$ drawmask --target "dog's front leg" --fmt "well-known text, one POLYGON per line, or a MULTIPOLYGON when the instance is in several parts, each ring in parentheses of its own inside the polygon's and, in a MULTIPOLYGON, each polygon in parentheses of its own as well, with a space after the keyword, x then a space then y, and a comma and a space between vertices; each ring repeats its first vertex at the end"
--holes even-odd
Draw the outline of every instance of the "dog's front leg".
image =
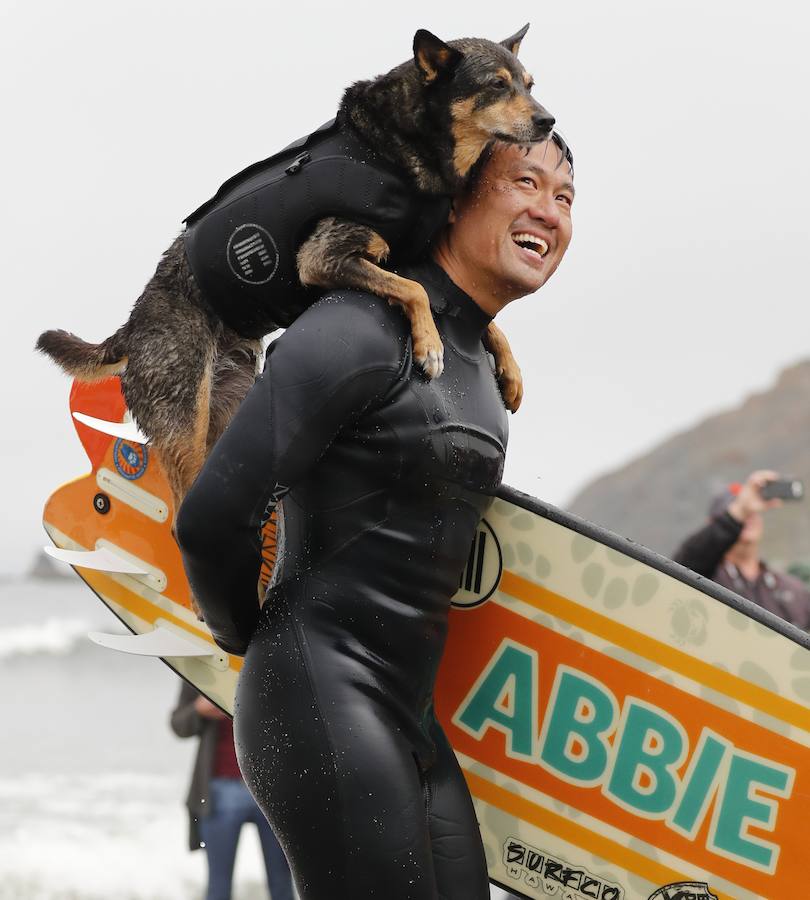
POLYGON ((311 236, 302 244, 297 256, 299 278, 304 285, 328 288, 353 288, 370 292, 401 306, 409 320, 412 334, 414 358, 430 379, 443 372, 443 345, 433 319, 427 294, 420 284, 380 268, 377 264, 387 257, 389 250, 387 243, 370 228, 334 218, 325 218, 319 222, 311 236))
POLYGON ((483 341, 485 348, 495 356, 496 373, 505 405, 514 414, 520 406, 523 396, 523 383, 521 371, 516 360, 513 355, 506 336, 494 323, 490 322, 484 335, 483 341))

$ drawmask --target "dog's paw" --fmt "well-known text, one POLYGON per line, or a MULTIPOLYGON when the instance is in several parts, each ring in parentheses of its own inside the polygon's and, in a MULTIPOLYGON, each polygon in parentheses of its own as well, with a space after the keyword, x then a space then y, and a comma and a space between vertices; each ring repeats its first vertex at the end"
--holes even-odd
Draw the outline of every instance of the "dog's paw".
POLYGON ((415 359, 429 379, 437 378, 444 372, 444 363, 443 346, 439 350, 431 349, 421 356, 415 353, 415 359))
POLYGON ((504 404, 509 411, 514 414, 519 408, 522 402, 523 396, 523 382, 521 372, 518 366, 514 364, 498 371, 498 381, 504 404))

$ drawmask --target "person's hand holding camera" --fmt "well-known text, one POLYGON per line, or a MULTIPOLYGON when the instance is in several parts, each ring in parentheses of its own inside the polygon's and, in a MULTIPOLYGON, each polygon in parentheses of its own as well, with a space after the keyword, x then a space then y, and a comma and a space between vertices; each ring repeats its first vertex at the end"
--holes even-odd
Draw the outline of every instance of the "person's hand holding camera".
POLYGON ((761 494, 761 490, 766 484, 779 478, 779 474, 771 470, 758 470, 751 473, 727 508, 728 513, 736 520, 743 523, 752 516, 765 510, 781 506, 783 501, 779 499, 764 499, 761 494))

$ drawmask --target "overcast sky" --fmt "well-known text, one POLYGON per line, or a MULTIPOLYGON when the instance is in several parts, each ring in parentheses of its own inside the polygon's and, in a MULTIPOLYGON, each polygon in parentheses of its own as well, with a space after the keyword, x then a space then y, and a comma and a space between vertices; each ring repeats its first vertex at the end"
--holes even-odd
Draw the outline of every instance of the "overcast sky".
POLYGON ((520 56, 537 81, 536 95, 556 116, 575 153, 577 193, 572 248, 552 282, 537 295, 514 303, 499 319, 523 368, 527 397, 512 426, 506 481, 517 487, 561 505, 589 478, 619 465, 668 436, 770 384, 780 368, 810 355, 807 265, 810 139, 807 108, 810 73, 808 6, 797 2, 571 2, 513 5, 489 2, 284 2, 142 0, 138 3, 4 1, 0 7, 3 217, 0 223, 5 322, 0 391, 3 521, 0 573, 24 570, 44 536, 39 523, 43 502, 54 487, 88 469, 67 413, 68 379, 31 349, 40 330, 62 326, 96 342, 118 328, 184 218, 233 173, 331 118, 345 84, 383 72, 409 56, 414 30, 424 26, 447 39, 469 35, 503 39, 531 20, 520 56))

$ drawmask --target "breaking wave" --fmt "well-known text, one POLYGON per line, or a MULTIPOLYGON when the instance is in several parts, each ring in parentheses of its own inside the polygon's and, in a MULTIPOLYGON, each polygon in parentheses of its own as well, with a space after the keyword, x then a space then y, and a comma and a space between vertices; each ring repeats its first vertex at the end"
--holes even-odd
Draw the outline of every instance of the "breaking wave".
POLYGON ((17 656, 29 656, 37 654, 66 655, 79 648, 80 644, 87 641, 87 633, 95 627, 90 621, 76 618, 63 618, 49 617, 41 623, 34 624, 28 623, 0 629, 0 660, 5 660, 17 656))

